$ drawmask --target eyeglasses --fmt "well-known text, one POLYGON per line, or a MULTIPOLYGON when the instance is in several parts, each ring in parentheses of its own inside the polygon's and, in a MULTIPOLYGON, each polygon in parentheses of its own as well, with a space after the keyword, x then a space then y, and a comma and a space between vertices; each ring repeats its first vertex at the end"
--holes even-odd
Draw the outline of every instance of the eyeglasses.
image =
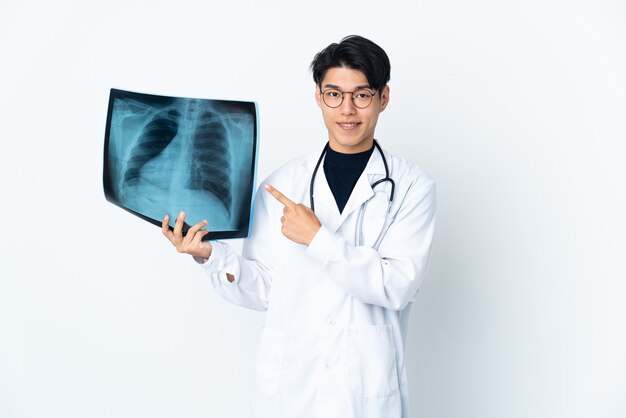
POLYGON ((362 109, 367 108, 371 103, 376 93, 366 89, 361 89, 351 92, 343 92, 337 89, 331 88, 322 91, 320 88, 320 92, 323 100, 326 105, 331 108, 338 108, 343 102, 345 94, 351 94, 352 101, 355 107, 362 109))

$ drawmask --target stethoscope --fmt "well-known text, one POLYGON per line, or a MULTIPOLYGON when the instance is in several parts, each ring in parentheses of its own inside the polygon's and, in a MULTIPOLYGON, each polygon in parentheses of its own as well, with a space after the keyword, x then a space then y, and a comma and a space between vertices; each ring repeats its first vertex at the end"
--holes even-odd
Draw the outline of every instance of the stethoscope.
MULTIPOLYGON (((384 224, 372 248, 377 249, 388 227, 394 219, 391 216, 391 206, 393 201, 395 188, 395 183, 389 175, 389 171, 387 162, 383 152, 377 141, 374 138, 374 144, 382 158, 385 170, 385 177, 374 182, 371 186, 372 190, 381 183, 385 182, 389 182, 391 186, 391 190, 387 200, 387 207, 384 224)), ((369 201, 368 200, 361 205, 357 218, 357 225, 355 229, 355 244, 358 246, 363 245, 363 233, 362 228, 365 211, 369 201)), ((327 142, 323 150, 313 171, 310 183, 310 202, 311 210, 315 211, 314 198, 314 185, 317 172, 329 147, 329 143, 327 142)))

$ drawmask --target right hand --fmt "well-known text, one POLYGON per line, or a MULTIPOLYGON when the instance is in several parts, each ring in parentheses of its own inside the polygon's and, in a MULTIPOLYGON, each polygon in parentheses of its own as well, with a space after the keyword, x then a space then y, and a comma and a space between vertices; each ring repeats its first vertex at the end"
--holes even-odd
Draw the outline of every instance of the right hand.
POLYGON ((169 228, 169 215, 165 215, 162 224, 162 230, 163 234, 176 248, 179 253, 189 254, 193 256, 205 259, 209 258, 212 252, 212 246, 210 242, 201 240, 209 231, 203 228, 209 223, 205 220, 197 223, 188 230, 184 237, 182 233, 182 229, 186 214, 182 211, 176 219, 175 225, 172 232, 169 228))

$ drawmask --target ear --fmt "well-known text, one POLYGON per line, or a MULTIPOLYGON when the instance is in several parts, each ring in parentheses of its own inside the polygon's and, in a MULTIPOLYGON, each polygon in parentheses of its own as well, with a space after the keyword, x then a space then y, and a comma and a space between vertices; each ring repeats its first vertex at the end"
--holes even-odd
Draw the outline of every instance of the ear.
POLYGON ((322 108, 322 104, 321 99, 320 89, 318 84, 315 84, 315 97, 318 107, 322 108))
POLYGON ((381 100, 380 105, 380 112, 384 111, 387 106, 389 102, 390 94, 390 90, 389 85, 385 85, 385 86, 380 93, 381 100))

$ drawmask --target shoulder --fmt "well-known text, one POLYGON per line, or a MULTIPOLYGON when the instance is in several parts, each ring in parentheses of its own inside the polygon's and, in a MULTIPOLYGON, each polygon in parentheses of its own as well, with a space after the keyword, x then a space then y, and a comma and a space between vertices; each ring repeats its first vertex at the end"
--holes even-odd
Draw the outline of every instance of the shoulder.
POLYGON ((432 177, 428 173, 421 169, 419 165, 409 161, 402 157, 396 156, 385 151, 385 156, 388 161, 390 173, 390 177, 397 183, 404 184, 413 189, 416 188, 429 190, 435 188, 435 183, 432 177))
POLYGON ((291 199, 295 201, 303 202, 308 199, 309 184, 311 179, 311 174, 319 155, 310 154, 292 159, 275 169, 268 177, 263 180, 261 187, 265 184, 270 184, 291 199))
POLYGON ((291 175, 295 173, 306 171, 306 168, 310 159, 311 155, 307 155, 303 156, 297 157, 288 161, 277 168, 268 176, 268 180, 279 178, 287 175, 291 175))
POLYGON ((302 177, 310 176, 314 168, 317 161, 318 155, 312 153, 310 154, 304 155, 291 159, 274 170, 265 180, 265 182, 292 182, 302 177))
POLYGON ((434 180, 428 173, 421 169, 419 165, 401 157, 395 156, 385 152, 385 157, 387 158, 389 166, 389 175, 395 184, 394 203, 396 214, 400 219, 407 216, 417 216, 423 213, 434 213, 436 203, 436 186, 434 180))

